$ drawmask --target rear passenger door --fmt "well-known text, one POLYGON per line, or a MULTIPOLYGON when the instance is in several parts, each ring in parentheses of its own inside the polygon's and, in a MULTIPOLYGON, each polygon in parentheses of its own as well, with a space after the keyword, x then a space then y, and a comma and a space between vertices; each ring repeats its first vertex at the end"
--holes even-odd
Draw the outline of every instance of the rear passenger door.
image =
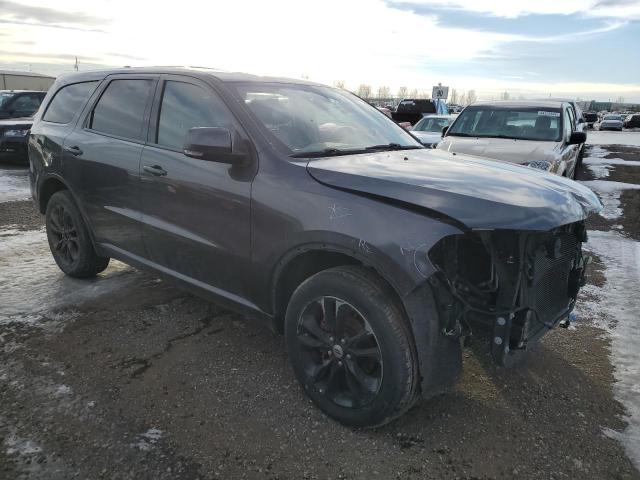
POLYGON ((82 204, 97 242, 126 255, 146 256, 142 239, 140 221, 139 182, 139 163, 147 133, 150 107, 158 77, 154 75, 115 75, 107 78, 84 112, 82 120, 66 139, 64 145, 64 177, 74 178, 74 189, 82 204))
POLYGON ((250 198, 253 167, 241 168, 223 163, 192 158, 183 153, 185 137, 189 129, 195 127, 222 127, 230 130, 234 152, 251 145, 244 131, 222 99, 211 86, 194 78, 166 74, 162 79, 152 113, 150 134, 142 155, 141 168, 141 195, 144 239, 152 261, 173 275, 223 296, 235 295, 246 298, 249 290, 246 277, 250 264, 250 198))

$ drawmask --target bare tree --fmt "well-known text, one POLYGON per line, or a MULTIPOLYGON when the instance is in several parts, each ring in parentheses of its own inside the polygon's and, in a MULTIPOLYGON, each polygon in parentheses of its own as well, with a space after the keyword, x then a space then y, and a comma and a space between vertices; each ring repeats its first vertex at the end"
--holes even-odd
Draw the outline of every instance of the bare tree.
POLYGON ((450 103, 455 104, 457 104, 459 101, 460 100, 458 91, 454 88, 452 88, 450 94, 450 103))
POLYGON ((500 99, 503 100, 509 100, 510 98, 510 94, 506 91, 505 91, 500 94, 500 99))
POLYGON ((418 89, 414 88, 410 91, 409 98, 417 98, 419 94, 418 91, 418 89))
POLYGON ((625 98, 621 96, 620 96, 617 98, 615 103, 622 104, 626 103, 625 102, 625 98))
POLYGON ((370 98, 371 94, 371 86, 366 84, 360 84, 356 92, 358 96, 364 99, 366 99, 370 98))
POLYGON ((401 99, 406 98, 407 98, 408 91, 407 87, 401 86, 398 90, 397 97, 401 99))
POLYGON ((475 90, 472 89, 467 92, 466 99, 466 104, 470 104, 476 101, 477 100, 477 96, 475 90))
POLYGON ((333 86, 340 89, 345 89, 345 81, 343 80, 337 80, 333 82, 333 86))
POLYGON ((420 90, 416 98, 423 99, 429 99, 430 97, 430 92, 426 90, 420 90))
POLYGON ((380 86, 378 89, 378 98, 382 99, 386 99, 391 97, 390 88, 387 86, 380 86))

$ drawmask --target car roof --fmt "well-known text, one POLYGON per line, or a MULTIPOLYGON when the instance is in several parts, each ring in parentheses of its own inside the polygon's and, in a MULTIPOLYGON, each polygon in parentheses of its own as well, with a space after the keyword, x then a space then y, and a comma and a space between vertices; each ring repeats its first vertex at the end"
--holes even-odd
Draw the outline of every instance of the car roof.
POLYGON ((497 101, 483 101, 475 102, 470 106, 488 106, 508 109, 513 108, 561 108, 564 102, 555 100, 523 100, 519 101, 505 100, 499 100, 497 101))
POLYGON ((199 67, 141 67, 131 68, 127 67, 107 70, 97 70, 64 74, 59 77, 65 84, 85 81, 100 80, 109 75, 134 74, 163 74, 186 75, 202 79, 209 78, 214 78, 223 82, 239 82, 282 83, 312 85, 320 86, 321 84, 300 79, 295 79, 276 77, 261 76, 238 72, 231 72, 199 67))

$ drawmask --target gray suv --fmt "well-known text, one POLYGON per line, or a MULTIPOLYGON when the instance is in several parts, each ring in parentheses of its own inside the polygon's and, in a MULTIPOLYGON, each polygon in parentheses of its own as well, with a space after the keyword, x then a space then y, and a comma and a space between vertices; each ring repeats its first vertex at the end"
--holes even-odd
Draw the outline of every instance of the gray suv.
POLYGON ((511 364, 549 329, 566 320, 575 303, 586 269, 580 245, 587 240, 584 219, 601 205, 591 191, 575 182, 522 167, 423 148, 413 137, 373 107, 346 91, 300 81, 177 69, 124 69, 115 71, 78 73, 58 78, 35 118, 29 139, 30 177, 34 201, 45 217, 48 240, 55 262, 70 277, 91 277, 106 269, 111 257, 174 280, 199 295, 258 318, 285 335, 289 359, 305 393, 328 415, 350 426, 382 425, 406 411, 419 395, 432 396, 449 388, 461 374, 461 346, 472 334, 485 339, 496 363, 511 364))

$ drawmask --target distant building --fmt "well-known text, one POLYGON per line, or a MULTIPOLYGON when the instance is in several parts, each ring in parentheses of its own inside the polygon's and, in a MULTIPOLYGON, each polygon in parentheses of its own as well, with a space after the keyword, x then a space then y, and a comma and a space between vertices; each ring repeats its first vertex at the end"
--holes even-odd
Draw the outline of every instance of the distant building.
POLYGON ((0 90, 33 90, 44 91, 48 90, 55 80, 55 77, 30 72, 26 72, 7 70, 0 70, 0 90))

